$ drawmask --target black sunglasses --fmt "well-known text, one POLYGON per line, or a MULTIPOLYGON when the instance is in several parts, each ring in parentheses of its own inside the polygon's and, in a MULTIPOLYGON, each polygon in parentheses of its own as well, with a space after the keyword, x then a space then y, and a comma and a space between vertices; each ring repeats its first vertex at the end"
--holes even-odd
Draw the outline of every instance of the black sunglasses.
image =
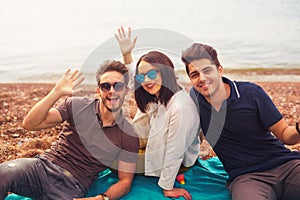
POLYGON ((110 91, 110 90, 113 85, 113 89, 117 92, 120 92, 124 89, 125 85, 125 83, 121 82, 116 82, 112 84, 110 83, 102 83, 99 85, 100 89, 104 92, 106 92, 110 91))

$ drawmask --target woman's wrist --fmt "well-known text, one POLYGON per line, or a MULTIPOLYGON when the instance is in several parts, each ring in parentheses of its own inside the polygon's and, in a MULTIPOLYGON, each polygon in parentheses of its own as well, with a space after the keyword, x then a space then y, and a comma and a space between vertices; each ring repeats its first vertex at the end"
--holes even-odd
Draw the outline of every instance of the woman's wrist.
POLYGON ((130 53, 124 54, 123 55, 124 64, 129 64, 133 62, 133 57, 132 59, 131 51, 130 53))
POLYGON ((122 52, 122 55, 125 56, 131 54, 131 50, 130 52, 122 52))

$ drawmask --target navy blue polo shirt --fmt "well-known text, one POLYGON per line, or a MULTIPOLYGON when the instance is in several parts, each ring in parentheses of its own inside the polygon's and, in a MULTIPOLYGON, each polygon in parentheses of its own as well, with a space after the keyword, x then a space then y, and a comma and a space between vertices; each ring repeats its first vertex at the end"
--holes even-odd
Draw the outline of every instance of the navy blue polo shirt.
POLYGON ((285 147, 283 143, 274 136, 274 135, 267 129, 283 118, 282 116, 270 98, 261 87, 255 84, 247 82, 233 82, 223 76, 223 82, 230 85, 230 95, 228 99, 224 101, 219 111, 217 111, 206 101, 204 97, 193 88, 191 89, 190 94, 197 106, 200 114, 201 127, 206 138, 223 164, 225 169, 229 175, 229 182, 238 176, 246 173, 263 171, 275 168, 280 165, 292 159, 300 159, 300 154, 296 151, 291 151, 285 147))

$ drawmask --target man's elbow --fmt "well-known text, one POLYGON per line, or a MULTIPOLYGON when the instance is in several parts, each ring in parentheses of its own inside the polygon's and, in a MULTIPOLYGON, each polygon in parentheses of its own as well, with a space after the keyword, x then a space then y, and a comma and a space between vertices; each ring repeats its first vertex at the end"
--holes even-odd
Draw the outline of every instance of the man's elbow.
POLYGON ((128 186, 124 188, 124 193, 126 194, 130 192, 131 190, 131 184, 129 185, 128 186))
POLYGON ((23 120, 22 125, 23 128, 29 131, 31 131, 31 128, 25 120, 23 120))
POLYGON ((22 123, 23 128, 29 131, 34 131, 35 129, 33 125, 32 127, 32 124, 25 118, 22 123))
POLYGON ((127 182, 127 183, 123 185, 123 190, 125 194, 129 193, 131 191, 132 185, 132 181, 131 181, 127 182))

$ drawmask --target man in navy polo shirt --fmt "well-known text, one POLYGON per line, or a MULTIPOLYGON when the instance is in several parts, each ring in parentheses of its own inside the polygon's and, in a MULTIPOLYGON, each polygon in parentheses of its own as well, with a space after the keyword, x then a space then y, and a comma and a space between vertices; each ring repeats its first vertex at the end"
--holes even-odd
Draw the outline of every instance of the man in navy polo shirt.
POLYGON ((243 200, 266 199, 300 199, 300 154, 296 151, 291 151, 285 147, 283 143, 291 145, 300 142, 299 120, 296 126, 289 126, 285 121, 273 102, 261 87, 252 83, 246 82, 236 82, 223 77, 223 68, 219 62, 216 50, 207 45, 196 43, 182 52, 182 60, 185 64, 187 73, 193 85, 190 94, 198 107, 201 121, 201 126, 204 134, 223 164, 225 169, 229 173, 228 187, 233 199, 243 200))

